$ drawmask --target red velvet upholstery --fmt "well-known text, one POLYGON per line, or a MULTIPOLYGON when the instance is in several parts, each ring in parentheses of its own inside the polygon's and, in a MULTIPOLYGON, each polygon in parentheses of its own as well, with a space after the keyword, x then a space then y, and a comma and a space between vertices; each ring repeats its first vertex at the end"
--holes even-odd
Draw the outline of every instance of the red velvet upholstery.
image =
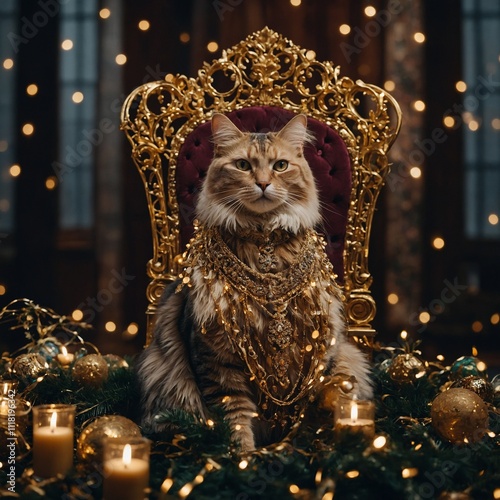
MULTIPOLYGON (((343 141, 335 131, 316 119, 309 118, 308 127, 316 139, 314 146, 308 146, 305 151, 305 156, 313 172, 318 186, 322 209, 323 227, 318 228, 325 236, 328 242, 327 252, 337 274, 339 283, 343 283, 343 253, 351 188, 351 168, 349 154, 343 141)), ((185 245, 192 235, 193 229, 191 224, 196 196, 213 156, 213 147, 211 141, 211 122, 206 122, 195 129, 187 138, 179 153, 176 174, 176 186, 180 212, 181 234, 181 246, 185 245)), ((255 132, 278 131, 295 115, 291 112, 277 107, 248 107, 226 114, 241 130, 255 132)))

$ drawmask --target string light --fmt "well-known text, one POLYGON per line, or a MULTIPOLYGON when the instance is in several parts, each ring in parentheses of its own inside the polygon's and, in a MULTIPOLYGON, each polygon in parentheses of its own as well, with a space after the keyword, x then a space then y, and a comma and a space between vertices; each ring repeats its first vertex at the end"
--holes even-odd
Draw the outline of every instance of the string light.
POLYGON ((35 84, 30 84, 29 86, 28 84, 26 91, 28 95, 33 96, 37 94, 38 92, 38 86, 35 84))
POLYGON ((297 7, 301 5, 302 1, 303 0, 290 0, 290 4, 293 6, 297 7))
POLYGON ((3 61, 3 65, 4 69, 9 70, 13 68, 14 64, 14 63, 13 59, 9 58, 8 58, 3 61))
POLYGON ((189 33, 185 32, 182 32, 179 36, 179 40, 183 43, 188 43, 190 41, 190 37, 189 33))
POLYGON ((421 43, 425 42, 426 38, 424 34, 421 32, 416 32, 413 37, 414 39, 417 43, 421 43))
POLYGON ((497 225, 499 221, 499 218, 497 214, 496 214, 493 213, 488 216, 488 222, 492 225, 497 225))
POLYGON ((410 170, 410 176, 416 179, 420 178, 422 174, 422 172, 421 168, 417 166, 413 166, 410 170))
POLYGON ((443 238, 441 237, 435 237, 432 242, 432 246, 437 250, 440 250, 444 248, 445 244, 445 242, 443 238))
POLYGON ((476 347, 474 346, 473 345, 471 352, 472 352, 472 356, 477 357, 478 355, 478 351, 476 347))
POLYGON ((391 293, 387 296, 387 300, 389 304, 394 305, 398 303, 399 302, 399 298, 397 294, 395 293, 391 293))
POLYGON ((145 20, 141 20, 138 24, 139 29, 143 31, 145 31, 149 30, 150 26, 150 25, 149 21, 145 20))
POLYGON ((61 48, 66 51, 68 51, 72 49, 74 45, 72 40, 68 39, 65 39, 61 44, 61 48))
POLYGON ((79 309, 75 309, 72 313, 71 315, 74 320, 77 321, 81 321, 83 318, 83 312, 79 309))
POLYGON ((418 476, 418 469, 416 468, 406 468, 402 470, 402 477, 405 479, 411 478, 416 476, 417 474, 418 476))
POLYGON ((359 477, 360 473, 358 470, 353 470, 346 472, 346 474, 345 474, 347 478, 352 479, 359 477))
POLYGON ((341 24, 339 28, 339 32, 344 35, 346 35, 350 33, 351 31, 351 27, 347 24, 341 24))
POLYGON ((444 125, 449 128, 453 127, 455 124, 455 119, 451 116, 445 116, 443 120, 444 125))
POLYGON ((500 323, 500 315, 499 313, 495 313, 490 317, 490 321, 492 325, 496 325, 500 323))
POLYGON ((9 174, 13 177, 18 177, 21 173, 21 167, 17 164, 15 164, 11 166, 9 170, 9 174))
POLYGON ((308 60, 312 60, 316 58, 316 52, 313 50, 308 50, 306 53, 306 57, 308 60))
POLYGON ((406 330, 402 330, 400 334, 400 336, 402 340, 406 340, 408 336, 408 332, 406 330))
POLYGON ((500 119, 498 118, 496 118, 492 120, 491 124, 493 129, 498 130, 500 130, 500 119))
POLYGON ((212 41, 208 43, 207 46, 208 51, 212 53, 216 52, 218 50, 218 46, 217 42, 213 41, 212 41))
POLYGON ((289 489, 290 493, 295 494, 299 493, 300 489, 297 485, 293 484, 292 483, 289 487, 289 489))
POLYGON ((138 324, 133 322, 129 324, 126 330, 126 331, 129 335, 133 336, 137 334, 139 330, 138 324))
POLYGON ((476 333, 480 333, 483 329, 483 325, 481 321, 477 320, 473 322, 471 327, 473 332, 476 333))
POLYGON ((120 65, 124 65, 127 61, 127 58, 125 54, 118 54, 115 58, 115 60, 116 64, 120 65))
POLYGON ((457 91, 462 93, 466 91, 467 90, 467 86, 465 82, 463 81, 457 81, 455 85, 455 87, 457 91))
POLYGON ((7 151, 8 147, 8 141, 4 140, 0 140, 0 152, 4 152, 7 151))
POLYGON ((1 284, 0 285, 0 296, 1 296, 5 295, 7 290, 5 285, 1 284))
POLYGON ((424 111, 426 107, 425 103, 421 100, 416 100, 413 104, 413 106, 415 110, 420 112, 424 111))
POLYGON ((248 461, 246 460, 241 460, 238 465, 238 467, 242 470, 246 469, 248 465, 248 461))
POLYGON ((386 446, 387 440, 385 436, 384 436, 377 436, 373 441, 373 447, 377 449, 381 449, 386 446))
POLYGON ((115 331, 116 331, 116 324, 112 321, 107 321, 105 325, 105 329, 106 331, 111 333, 115 331))
POLYGON ((84 95, 82 92, 78 91, 75 91, 72 96, 72 100, 73 102, 78 104, 82 102, 84 99, 84 95))
POLYGON ((56 185, 57 185, 57 181, 56 177, 52 176, 49 176, 45 181, 45 185, 46 189, 51 190, 55 189, 56 185))
POLYGON ((474 132, 478 130, 479 128, 479 122, 475 120, 471 120, 467 125, 470 130, 474 132))
POLYGON ((27 123, 23 125, 22 130, 23 134, 27 136, 29 136, 33 134, 34 132, 34 127, 31 123, 27 123))
POLYGON ((376 10, 373 6, 369 5, 370 6, 365 7, 364 12, 367 17, 371 17, 375 16, 377 11, 376 10))
POLYGON ((430 315, 428 312, 424 311, 420 313, 419 318, 420 323, 425 324, 429 323, 430 319, 430 315))
POLYGON ((396 86, 394 81, 390 80, 388 80, 384 82, 384 89, 390 92, 394 90, 396 86))
POLYGON ((99 17, 100 15, 101 19, 106 19, 110 17, 111 13, 110 9, 106 8, 102 8, 99 12, 99 17))

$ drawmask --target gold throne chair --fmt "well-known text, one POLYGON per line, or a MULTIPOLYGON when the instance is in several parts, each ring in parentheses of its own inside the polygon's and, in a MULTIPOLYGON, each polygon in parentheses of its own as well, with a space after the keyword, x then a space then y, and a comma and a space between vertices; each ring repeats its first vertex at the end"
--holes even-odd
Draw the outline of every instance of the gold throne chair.
POLYGON ((398 104, 388 93, 376 86, 340 76, 340 67, 311 59, 306 51, 272 30, 265 28, 224 52, 219 59, 203 65, 196 78, 179 75, 141 85, 128 96, 122 108, 121 126, 132 146, 132 157, 144 184, 152 230, 153 252, 146 269, 150 280, 147 290, 147 345, 151 339, 156 309, 165 286, 178 277, 179 256, 193 233, 193 211, 195 200, 213 153, 210 137, 210 118, 215 112, 227 114, 241 129, 256 132, 279 130, 294 114, 305 113, 317 144, 304 152, 316 178, 323 209, 323 231, 327 244, 327 252, 343 290, 350 334, 359 338, 373 337, 375 333, 371 324, 376 314, 376 305, 370 291, 372 280, 368 267, 370 231, 377 198, 389 171, 387 154, 399 131, 402 116, 398 104))

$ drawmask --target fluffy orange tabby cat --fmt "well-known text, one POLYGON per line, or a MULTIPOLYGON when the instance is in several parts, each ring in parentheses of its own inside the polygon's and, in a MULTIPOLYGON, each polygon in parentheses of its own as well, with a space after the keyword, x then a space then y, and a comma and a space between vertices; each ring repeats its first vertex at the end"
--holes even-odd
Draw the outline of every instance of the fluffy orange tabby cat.
POLYGON ((244 451, 281 439, 320 392, 325 376, 341 373, 356 377, 355 394, 364 399, 372 396, 368 364, 363 354, 347 338, 341 294, 334 280, 332 267, 324 251, 324 241, 313 229, 321 222, 318 196, 313 175, 303 155, 304 146, 311 141, 305 114, 296 116, 278 133, 243 133, 225 115, 215 114, 211 120, 215 152, 197 203, 197 217, 200 225, 184 257, 184 269, 179 281, 168 288, 159 307, 153 340, 137 363, 142 396, 143 425, 154 432, 163 429, 154 416, 163 410, 180 408, 207 418, 213 405, 222 406, 235 439, 244 451))

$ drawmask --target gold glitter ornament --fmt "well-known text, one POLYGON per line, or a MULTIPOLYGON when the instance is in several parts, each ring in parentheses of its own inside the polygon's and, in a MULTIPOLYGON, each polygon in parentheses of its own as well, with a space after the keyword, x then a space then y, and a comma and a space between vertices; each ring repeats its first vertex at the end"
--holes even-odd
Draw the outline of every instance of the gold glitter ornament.
POLYGON ((467 389, 475 393, 482 398, 485 402, 492 402, 494 394, 493 386, 490 382, 483 378, 479 376, 471 375, 458 380, 454 382, 451 386, 453 388, 462 388, 467 389))
POLYGON ((99 417, 86 425, 80 434, 77 440, 77 455, 82 461, 100 463, 102 463, 103 439, 107 437, 141 437, 141 431, 137 424, 125 417, 118 415, 110 415, 99 417))
POLYGON ((126 368, 130 367, 126 360, 119 356, 114 354, 107 354, 103 356, 103 357, 107 364, 109 368, 109 369, 113 370, 119 368, 126 368))
POLYGON ((22 354, 14 359, 11 366, 12 371, 16 378, 27 385, 34 383, 38 378, 43 376, 47 373, 49 366, 45 358, 40 353, 29 353, 25 354, 22 354))
POLYGON ((84 386, 98 387, 102 385, 105 380, 107 380, 109 369, 104 357, 98 354, 89 354, 77 360, 74 365, 72 370, 72 374, 75 381, 84 386))
POLYGON ((461 388, 452 388, 439 394, 433 401, 431 407, 431 411, 432 425, 441 437, 454 444, 468 442, 470 443, 480 441, 488 429, 489 420, 487 407, 484 401, 475 393, 467 389, 461 388))
POLYGON ((403 384, 412 383, 426 374, 426 368, 424 363, 414 355, 410 353, 403 354, 400 354, 394 357, 387 371, 387 372, 393 381, 403 384))

